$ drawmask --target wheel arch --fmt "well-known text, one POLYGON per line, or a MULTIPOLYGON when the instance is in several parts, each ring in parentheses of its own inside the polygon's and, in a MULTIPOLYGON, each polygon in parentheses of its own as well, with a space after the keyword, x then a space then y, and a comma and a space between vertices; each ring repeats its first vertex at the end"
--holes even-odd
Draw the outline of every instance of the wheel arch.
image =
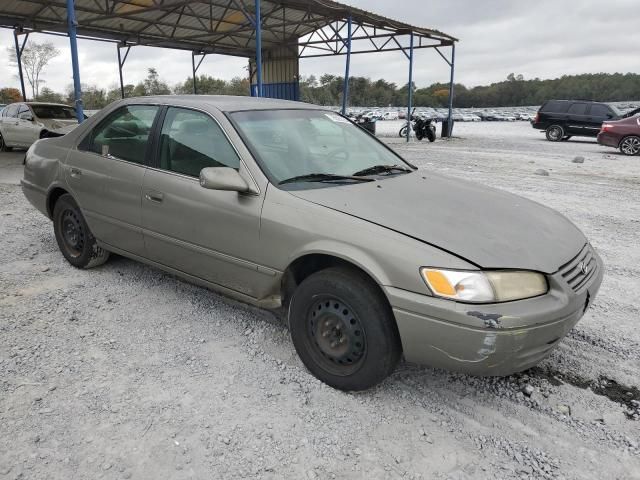
POLYGON ((628 138, 633 137, 640 138, 640 134, 639 134, 629 133, 631 134, 627 134, 621 137, 618 143, 617 149, 618 148, 620 148, 622 144, 623 141, 628 138))
POLYGON ((53 218, 53 212, 55 205, 57 201, 62 195, 71 193, 69 191, 59 186, 55 186, 50 189, 47 195, 46 204, 47 213, 49 218, 53 218))
POLYGON ((388 283, 386 276, 381 269, 368 255, 362 254, 360 259, 355 256, 328 250, 316 250, 303 253, 294 258, 284 270, 281 281, 281 296, 283 306, 287 306, 297 286, 306 278, 313 274, 322 270, 334 267, 344 267, 358 272, 370 281, 390 306, 389 301, 381 286, 388 283))

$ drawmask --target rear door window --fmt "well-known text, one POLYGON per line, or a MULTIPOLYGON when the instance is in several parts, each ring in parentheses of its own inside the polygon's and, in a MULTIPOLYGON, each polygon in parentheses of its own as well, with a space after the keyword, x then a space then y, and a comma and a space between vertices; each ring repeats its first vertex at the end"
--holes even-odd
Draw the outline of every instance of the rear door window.
POLYGON ((79 148, 105 156, 109 155, 120 159, 139 164, 144 164, 149 142, 150 133, 155 118, 159 110, 159 106, 147 105, 128 105, 117 110, 110 115, 95 128, 87 140, 82 142, 79 148))
POLYGON ((569 109, 567 114, 574 115, 586 115, 588 105, 585 103, 573 103, 569 109))
POLYGON ((189 176, 198 177, 202 168, 213 167, 228 167, 239 169, 240 160, 233 147, 219 125, 208 115, 202 112, 181 108, 170 107, 167 111, 161 133, 160 144, 160 168, 189 176))
POLYGON ((606 105, 596 104, 592 104, 591 107, 590 111, 590 115, 594 117, 607 118, 607 116, 611 114, 611 113, 609 109, 606 105))
POLYGON ((552 100, 545 103, 541 109, 541 111, 551 113, 566 113, 568 106, 568 102, 564 101, 556 101, 552 100))

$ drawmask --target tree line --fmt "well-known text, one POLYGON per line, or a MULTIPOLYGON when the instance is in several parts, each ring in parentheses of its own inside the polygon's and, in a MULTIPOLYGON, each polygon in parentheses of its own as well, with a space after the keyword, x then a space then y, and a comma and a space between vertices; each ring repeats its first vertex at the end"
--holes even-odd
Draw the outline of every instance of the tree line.
MULTIPOLYGON (((565 76, 555 79, 526 79, 521 75, 510 73, 504 81, 470 88, 460 84, 455 84, 454 103, 455 107, 490 107, 539 105, 550 98, 583 99, 602 101, 640 100, 640 74, 605 73, 565 76)), ((50 42, 41 44, 29 40, 23 52, 22 61, 26 79, 30 87, 31 98, 40 101, 74 104, 73 86, 69 85, 64 93, 56 92, 44 85, 43 72, 48 63, 60 53, 50 42)), ((366 107, 407 106, 409 84, 399 85, 383 79, 373 80, 366 77, 349 77, 349 105, 355 107, 366 107)), ((318 77, 313 75, 300 78, 300 96, 302 101, 322 105, 341 105, 344 85, 344 77, 328 74, 318 77)), ((192 78, 173 86, 161 79, 155 68, 149 68, 146 78, 136 84, 124 85, 124 97, 192 93, 192 78)), ((250 87, 248 78, 237 77, 227 81, 206 75, 196 76, 198 94, 249 95, 250 87)), ((419 88, 413 83, 411 87, 413 91, 413 105, 418 106, 445 107, 449 100, 449 85, 445 83, 435 83, 427 87, 419 88)), ((85 109, 99 109, 122 97, 120 87, 116 85, 106 89, 91 85, 83 85, 83 101, 85 109)), ((0 88, 0 103, 8 103, 21 100, 20 92, 14 88, 0 88)), ((17 67, 15 52, 12 48, 6 48, 10 62, 17 67)))

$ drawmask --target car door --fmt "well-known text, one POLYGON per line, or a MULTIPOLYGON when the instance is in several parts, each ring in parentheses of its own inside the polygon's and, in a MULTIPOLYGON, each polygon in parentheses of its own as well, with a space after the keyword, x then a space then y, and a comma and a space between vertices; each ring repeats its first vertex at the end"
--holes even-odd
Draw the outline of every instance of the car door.
POLYGON ((111 247, 135 255, 144 256, 145 251, 141 225, 141 208, 142 186, 146 168, 146 158, 151 153, 150 141, 152 137, 151 132, 160 107, 153 105, 126 105, 112 112, 86 135, 76 149, 70 151, 65 167, 66 180, 87 221, 91 230, 97 239, 111 247))
POLYGON ((253 261, 258 257, 260 216, 264 195, 205 189, 199 185, 199 175, 202 168, 225 166, 241 170, 245 168, 237 152, 216 119, 204 112, 185 108, 169 107, 166 112, 157 144, 155 168, 149 168, 144 178, 142 210, 142 220, 147 256, 153 261, 257 299, 269 282, 273 282, 272 275, 253 261))
POLYGON ((27 104, 21 104, 18 113, 17 124, 16 122, 14 135, 18 142, 21 146, 28 147, 38 139, 41 128, 36 124, 34 115, 33 113, 27 104))
POLYGON ((586 134, 588 104, 584 102, 574 102, 569 107, 567 114, 566 131, 565 133, 573 135, 582 135, 586 134))
POLYGON ((603 122, 611 119, 615 117, 614 113, 607 105, 594 103, 590 105, 590 109, 588 113, 585 129, 589 131, 590 134, 595 135, 600 131, 603 122))
POLYGON ((19 146, 19 145, 15 136, 15 129, 18 122, 17 116, 20 104, 11 104, 5 108, 3 117, 2 118, 1 131, 5 144, 10 147, 19 146))

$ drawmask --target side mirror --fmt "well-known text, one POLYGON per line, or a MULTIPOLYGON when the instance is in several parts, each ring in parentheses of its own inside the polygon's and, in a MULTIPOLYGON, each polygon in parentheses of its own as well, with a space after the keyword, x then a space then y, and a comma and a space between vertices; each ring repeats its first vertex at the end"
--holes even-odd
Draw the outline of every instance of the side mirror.
POLYGON ((201 187, 208 189, 226 191, 233 191, 243 193, 249 191, 249 187, 245 181, 235 169, 228 167, 209 167, 201 170, 199 179, 201 187))
POLYGON ((18 115, 18 118, 24 120, 29 121, 33 121, 33 115, 29 112, 23 112, 18 115))

